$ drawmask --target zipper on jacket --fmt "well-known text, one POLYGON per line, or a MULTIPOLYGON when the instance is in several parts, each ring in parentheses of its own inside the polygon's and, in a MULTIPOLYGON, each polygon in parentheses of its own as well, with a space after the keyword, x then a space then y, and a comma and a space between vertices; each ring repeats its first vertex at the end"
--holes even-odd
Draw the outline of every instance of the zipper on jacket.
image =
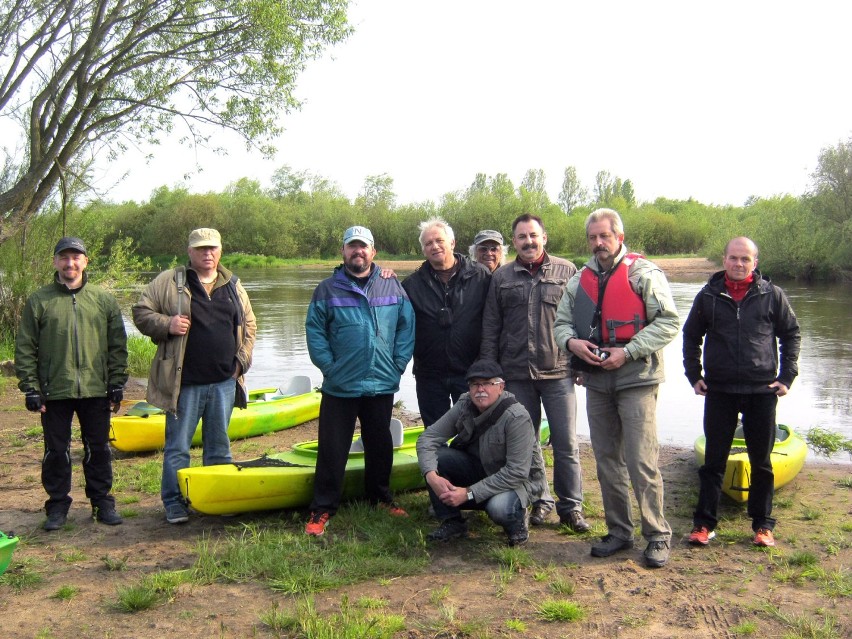
POLYGON ((80 365, 79 344, 78 319, 76 293, 71 293, 73 316, 73 337, 74 349, 75 371, 77 390, 77 397, 80 397, 81 393, 80 365))

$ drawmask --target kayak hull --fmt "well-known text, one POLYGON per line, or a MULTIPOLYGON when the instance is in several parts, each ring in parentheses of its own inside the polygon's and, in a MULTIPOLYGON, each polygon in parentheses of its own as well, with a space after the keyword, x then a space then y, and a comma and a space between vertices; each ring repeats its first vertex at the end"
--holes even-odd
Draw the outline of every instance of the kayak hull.
MULTIPOLYGON (((291 451, 269 455, 265 459, 273 463, 286 462, 295 465, 283 467, 278 466, 244 467, 239 463, 194 467, 178 470, 178 481, 182 495, 193 509, 203 514, 220 515, 308 506, 312 500, 317 452, 317 440, 294 445, 291 451)), ((425 482, 420 472, 416 451, 416 441, 424 427, 404 428, 401 445, 395 448, 390 482, 391 490, 402 491, 425 487, 425 482)), ((343 500, 349 500, 364 497, 364 453, 357 450, 350 452, 344 477, 343 500)), ((253 460, 245 464, 253 464, 258 460, 253 460)))
MULTIPOLYGON (((776 440, 771 456, 775 489, 781 488, 796 477, 804 465, 807 452, 807 443, 789 426, 778 424, 776 440)), ((742 435, 741 427, 738 427, 727 462, 722 488, 723 492, 736 502, 743 503, 748 502, 751 472, 745 441, 742 435)), ((703 435, 695 441, 694 449, 697 462, 699 466, 704 464, 706 448, 706 439, 703 435)))
MULTIPOLYGON (((231 418, 228 430, 229 439, 234 440, 252 437, 293 427, 318 417, 321 398, 321 392, 311 391, 295 396, 266 400, 256 397, 250 400, 246 409, 234 409, 231 418)), ((116 416, 111 419, 111 443, 116 449, 126 452, 139 452, 163 449, 165 442, 165 413, 159 413, 146 416, 124 415, 116 416)), ((202 442, 202 430, 197 428, 192 442, 192 446, 200 446, 202 442)))

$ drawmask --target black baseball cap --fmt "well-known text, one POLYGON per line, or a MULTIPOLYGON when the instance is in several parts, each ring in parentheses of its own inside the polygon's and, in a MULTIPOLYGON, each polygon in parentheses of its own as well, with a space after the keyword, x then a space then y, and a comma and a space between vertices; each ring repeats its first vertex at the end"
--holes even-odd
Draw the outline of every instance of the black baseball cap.
POLYGON ((481 359, 473 363, 466 373, 466 381, 470 382, 473 379, 490 379, 503 376, 503 372, 499 363, 493 360, 481 359))
POLYGON ((54 250, 54 256, 65 250, 73 250, 87 256, 87 250, 82 240, 76 237, 63 237, 58 242, 54 250))

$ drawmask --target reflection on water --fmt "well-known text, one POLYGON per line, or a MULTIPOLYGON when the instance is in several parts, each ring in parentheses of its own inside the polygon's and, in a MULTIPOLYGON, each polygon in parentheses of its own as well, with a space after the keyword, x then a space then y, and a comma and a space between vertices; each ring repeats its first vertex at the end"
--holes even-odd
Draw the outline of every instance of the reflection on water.
MULTIPOLYGON (((802 327, 803 336, 802 351, 799 362, 800 374, 788 395, 779 401, 778 421, 790 425, 802 433, 816 426, 841 432, 847 437, 852 437, 852 366, 852 303, 849 289, 836 285, 809 286, 790 284, 784 286, 802 327)), ((251 387, 281 386, 294 374, 309 374, 318 386, 322 376, 310 361, 305 343, 304 320, 311 294, 318 283, 330 274, 330 270, 270 270, 243 270, 239 274, 250 296, 258 321, 258 337, 248 381, 251 387)), ((690 446, 701 432, 703 399, 695 395, 683 374, 680 335, 664 350, 668 382, 661 385, 658 403, 658 426, 661 442, 690 446)), ((672 282, 672 290, 683 321, 702 282, 672 282)), ((418 410, 414 383, 410 363, 396 399, 403 401, 407 409, 418 410)), ((583 389, 578 389, 578 432, 588 435, 583 389)))

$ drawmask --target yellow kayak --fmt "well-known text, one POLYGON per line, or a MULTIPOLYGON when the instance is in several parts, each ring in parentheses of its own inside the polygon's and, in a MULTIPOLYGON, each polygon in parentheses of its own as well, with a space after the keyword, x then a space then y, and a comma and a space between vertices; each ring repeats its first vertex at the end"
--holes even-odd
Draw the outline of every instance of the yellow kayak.
MULTIPOLYGON (((193 509, 204 514, 218 515, 308 506, 312 500, 318 442, 315 440, 294 445, 290 451, 266 456, 245 462, 185 468, 178 471, 178 481, 182 495, 193 509)), ((392 490, 401 491, 424 487, 425 483, 420 472, 416 451, 416 440, 424 430, 422 426, 404 429, 398 419, 391 419, 391 429, 394 434, 394 456, 390 482, 392 490)), ((358 438, 354 438, 345 472, 343 499, 348 500, 363 496, 364 484, 364 454, 358 438)))
MULTIPOLYGON (((776 441, 772 451, 771 458, 774 476, 774 485, 777 490, 791 481, 801 470, 804 464, 807 452, 807 443, 788 426, 780 424, 776 428, 776 441)), ((741 425, 738 425, 726 466, 722 488, 723 492, 735 501, 743 503, 748 501, 751 471, 741 425)), ((694 448, 696 459, 699 466, 704 465, 706 445, 706 438, 702 435, 696 440, 694 448)))
MULTIPOLYGON (((250 391, 247 409, 234 408, 227 433, 231 440, 247 438, 293 427, 318 417, 321 398, 321 393, 313 389, 310 376, 296 376, 285 389, 264 388, 250 391)), ((122 408, 124 414, 114 416, 111 420, 110 441, 116 449, 127 452, 137 452, 163 449, 165 442, 165 413, 145 402, 124 402, 122 408)), ((202 442, 202 431, 197 427, 192 444, 198 447, 202 442)))

